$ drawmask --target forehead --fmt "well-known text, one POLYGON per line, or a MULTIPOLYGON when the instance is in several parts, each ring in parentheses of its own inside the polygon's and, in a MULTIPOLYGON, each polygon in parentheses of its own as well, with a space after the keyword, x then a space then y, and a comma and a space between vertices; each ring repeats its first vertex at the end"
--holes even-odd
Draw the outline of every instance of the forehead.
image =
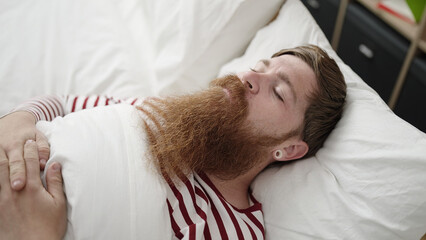
POLYGON ((277 74, 283 73, 287 75, 291 84, 293 84, 298 94, 308 95, 308 93, 313 91, 317 86, 317 82, 315 74, 311 67, 305 62, 301 59, 295 56, 286 54, 284 55, 266 60, 260 60, 261 64, 265 65, 268 70, 273 72, 277 74))
POLYGON ((291 73, 296 73, 294 74, 302 73, 306 71, 313 74, 314 76, 312 68, 305 62, 301 59, 300 58, 293 55, 286 54, 284 55, 283 55, 266 60, 265 59, 259 60, 268 67, 273 68, 281 68, 285 69, 291 73))

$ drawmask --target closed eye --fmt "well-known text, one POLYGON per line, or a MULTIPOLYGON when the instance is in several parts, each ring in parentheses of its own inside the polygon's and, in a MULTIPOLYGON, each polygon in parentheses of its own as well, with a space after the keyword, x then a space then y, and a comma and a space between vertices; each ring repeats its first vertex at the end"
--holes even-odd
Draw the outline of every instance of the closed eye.
POLYGON ((254 72, 259 72, 255 70, 256 69, 250 68, 250 70, 254 72))
POLYGON ((283 97, 279 94, 276 88, 274 88, 274 93, 279 100, 283 102, 284 102, 284 101, 283 97))

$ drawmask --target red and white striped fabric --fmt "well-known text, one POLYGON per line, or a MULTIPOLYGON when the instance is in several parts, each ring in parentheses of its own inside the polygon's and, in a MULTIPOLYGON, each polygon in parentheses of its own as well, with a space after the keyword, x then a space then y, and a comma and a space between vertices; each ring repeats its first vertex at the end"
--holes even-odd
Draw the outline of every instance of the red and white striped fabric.
MULTIPOLYGON (((264 239, 264 228, 263 215, 260 203, 250 193, 250 200, 251 206, 246 209, 239 209, 229 204, 206 175, 202 173, 191 175, 184 179, 178 179, 176 183, 169 185, 167 196, 167 201, 170 217, 170 221, 176 239, 187 239, 191 240, 200 239, 264 239)), ((21 104, 12 111, 27 111, 32 113, 38 121, 43 120, 50 121, 59 116, 64 116, 70 113, 99 106, 104 106, 123 103, 133 105, 140 105, 144 100, 140 98, 134 98, 120 99, 112 97, 100 96, 77 96, 70 95, 62 97, 52 96, 46 96, 33 98, 21 104)))
POLYGON ((19 111, 27 111, 33 114, 37 121, 42 120, 50 121, 59 116, 64 116, 71 112, 75 112, 80 110, 93 108, 99 106, 104 106, 116 104, 123 103, 131 105, 137 105, 142 104, 143 98, 131 98, 121 99, 112 97, 104 96, 99 96, 95 95, 91 96, 83 96, 67 95, 65 96, 43 96, 37 97, 30 99, 23 103, 17 106, 12 112, 19 111))
POLYGON ((191 175, 187 178, 169 185, 167 202, 173 231, 176 239, 187 239, 191 240, 200 239, 264 239, 264 231, 263 214, 261 209, 261 205, 250 193, 251 206, 246 209, 238 209, 226 201, 222 195, 210 180, 205 173, 201 173, 191 175))

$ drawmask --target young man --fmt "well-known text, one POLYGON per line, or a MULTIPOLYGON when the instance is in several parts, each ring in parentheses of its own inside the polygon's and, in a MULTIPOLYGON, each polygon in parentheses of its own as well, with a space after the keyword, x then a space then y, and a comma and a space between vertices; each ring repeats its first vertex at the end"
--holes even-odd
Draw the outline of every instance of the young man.
MULTIPOLYGON (((320 48, 310 45, 280 51, 267 60, 262 60, 250 71, 224 77, 213 81, 209 89, 198 93, 184 96, 159 99, 154 98, 143 101, 137 108, 146 116, 144 123, 150 147, 151 159, 157 166, 160 173, 171 187, 167 197, 172 228, 176 237, 211 238, 218 236, 244 239, 249 238, 264 238, 263 219, 260 205, 250 193, 249 187, 254 178, 267 166, 274 162, 294 160, 315 155, 341 116, 346 95, 346 86, 342 75, 336 63, 320 48), (182 199, 181 194, 188 194, 206 203, 202 209, 195 201, 187 202, 182 199), (193 218, 202 218, 202 227, 194 227, 193 218), (195 216, 190 216, 186 208, 194 208, 195 216), (247 214, 238 214, 242 210, 251 209, 247 214), (175 206, 185 205, 184 210, 175 206)), ((1 183, 7 188, 22 189, 25 183, 25 152, 32 150, 26 146, 23 151, 21 147, 26 140, 40 138, 39 143, 41 147, 46 146, 46 142, 36 130, 33 116, 27 112, 16 112, 0 120, 1 131, 0 145, 5 153, 0 154, 9 157, 10 184, 1 183), (11 144, 13 137, 19 131, 18 144, 11 144)), ((89 98, 84 98, 80 107, 76 106, 80 99, 76 98, 59 100, 54 98, 40 99, 29 107, 25 105, 17 110, 31 111, 35 118, 40 120, 44 116, 49 120, 56 115, 69 111, 99 105, 99 98, 93 101, 89 98)), ((60 222, 62 215, 53 215, 52 222, 60 222)), ((14 204, 13 200, 0 202, 0 206, 14 204)), ((18 194, 13 191, 0 192, 0 200, 3 194, 18 194)), ((137 103, 138 99, 126 100, 131 104, 137 103)), ((7 164, 7 157, 2 157, 3 165, 7 164)), ((40 153, 42 159, 49 157, 40 153)), ((108 105, 108 100, 102 105, 108 105)))

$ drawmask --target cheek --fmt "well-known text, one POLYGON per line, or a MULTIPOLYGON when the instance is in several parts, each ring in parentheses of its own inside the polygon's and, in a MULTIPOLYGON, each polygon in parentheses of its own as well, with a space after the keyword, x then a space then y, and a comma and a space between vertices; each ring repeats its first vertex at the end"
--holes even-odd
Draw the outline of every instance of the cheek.
POLYGON ((258 131, 265 132, 270 135, 274 133, 278 129, 284 127, 285 123, 289 121, 288 116, 282 111, 277 111, 277 107, 272 105, 270 102, 268 103, 260 101, 249 101, 248 117, 247 118, 248 122, 252 124, 256 129, 254 130, 258 131))
POLYGON ((255 131, 259 131, 267 134, 271 136, 277 135, 278 136, 289 132, 299 127, 302 121, 303 117, 300 113, 294 112, 287 110, 282 106, 273 106, 270 102, 267 105, 266 102, 256 101, 249 101, 249 108, 247 120, 254 128, 255 126, 255 131))

